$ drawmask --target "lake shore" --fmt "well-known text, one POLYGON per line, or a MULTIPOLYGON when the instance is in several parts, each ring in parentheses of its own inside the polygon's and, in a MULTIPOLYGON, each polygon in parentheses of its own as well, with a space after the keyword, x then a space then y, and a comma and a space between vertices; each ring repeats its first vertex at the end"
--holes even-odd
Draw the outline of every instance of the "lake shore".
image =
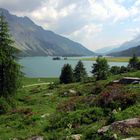
MULTIPOLYGON (((106 57, 107 61, 110 62, 129 62, 130 57, 106 57)), ((96 61, 97 58, 93 57, 94 58, 82 58, 79 60, 86 61, 96 61)), ((140 57, 139 58, 140 60, 140 57)))

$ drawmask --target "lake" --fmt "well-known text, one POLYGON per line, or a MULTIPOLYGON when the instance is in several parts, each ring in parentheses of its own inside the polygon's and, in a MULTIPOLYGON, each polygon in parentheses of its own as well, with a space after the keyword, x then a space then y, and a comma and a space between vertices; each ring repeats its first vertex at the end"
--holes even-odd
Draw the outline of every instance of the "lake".
MULTIPOLYGON (((76 57, 69 58, 69 56, 67 60, 61 59, 63 60, 52 60, 52 57, 24 57, 20 59, 19 58, 19 63, 23 66, 23 70, 22 70, 26 76, 31 77, 59 77, 59 76, 61 72, 61 68, 62 68, 64 64, 68 63, 72 65, 73 69, 74 68, 80 58, 79 56, 78 60, 76 57)), ((93 69, 91 67, 95 61, 83 61, 84 64, 87 71, 90 77, 91 73, 89 72, 93 69)), ((112 66, 116 65, 117 66, 127 66, 128 63, 126 62, 109 62, 109 65, 112 66)))

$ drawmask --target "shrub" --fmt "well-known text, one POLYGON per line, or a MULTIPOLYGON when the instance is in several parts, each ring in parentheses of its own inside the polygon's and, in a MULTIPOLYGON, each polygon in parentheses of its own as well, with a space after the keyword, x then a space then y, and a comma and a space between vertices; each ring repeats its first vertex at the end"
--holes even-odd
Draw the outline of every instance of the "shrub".
POLYGON ((85 124, 89 124, 101 119, 104 116, 103 111, 101 108, 95 107, 93 108, 92 108, 84 110, 79 110, 72 112, 67 112, 57 113, 56 115, 56 113, 51 116, 49 122, 49 127, 48 129, 50 130, 63 128, 67 128, 68 125, 71 124, 71 127, 74 128, 78 128, 82 125, 85 124))
POLYGON ((135 94, 128 90, 125 90, 125 88, 120 86, 121 85, 117 85, 113 86, 109 86, 106 90, 107 91, 103 91, 99 96, 98 102, 97 100, 99 106, 101 106, 105 108, 105 107, 109 108, 114 109, 121 107, 123 109, 124 109, 132 105, 136 102, 136 94, 135 94))
POLYGON ((104 86, 100 84, 96 84, 93 88, 92 90, 92 94, 97 94, 101 93, 102 89, 103 91, 104 86))
POLYGON ((11 109, 11 107, 8 102, 5 98, 1 97, 0 100, 0 114, 1 114, 5 113, 11 109))

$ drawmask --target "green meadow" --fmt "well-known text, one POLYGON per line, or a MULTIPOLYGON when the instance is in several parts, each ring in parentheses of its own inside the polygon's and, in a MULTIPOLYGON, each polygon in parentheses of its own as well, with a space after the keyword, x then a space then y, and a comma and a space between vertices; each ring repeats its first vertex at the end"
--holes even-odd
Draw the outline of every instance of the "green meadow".
POLYGON ((125 76, 140 77, 140 71, 136 71, 138 72, 133 72, 114 76, 110 76, 107 80, 101 80, 95 82, 93 78, 89 78, 88 80, 81 83, 74 83, 65 85, 61 84, 58 84, 58 78, 48 78, 23 78, 24 85, 29 85, 43 82, 54 82, 54 84, 46 85, 37 85, 30 87, 25 87, 20 89, 14 99, 13 99, 16 104, 13 105, 13 109, 10 109, 9 112, 0 115, 0 140, 7 140, 12 139, 25 140, 34 136, 43 136, 44 140, 62 140, 73 139, 69 136, 76 134, 81 134, 81 140, 107 140, 111 137, 115 135, 118 140, 124 138, 131 137, 131 136, 135 137, 140 138, 140 128, 129 128, 123 132, 114 129, 107 132, 103 135, 99 134, 98 130, 104 126, 109 125, 114 122, 131 118, 140 117, 140 85, 118 85, 114 86, 108 84, 112 81, 118 79, 125 76), (112 102, 109 100, 105 100, 106 93, 109 93, 112 100, 112 102), (76 91, 71 93, 70 92, 71 90, 76 91))

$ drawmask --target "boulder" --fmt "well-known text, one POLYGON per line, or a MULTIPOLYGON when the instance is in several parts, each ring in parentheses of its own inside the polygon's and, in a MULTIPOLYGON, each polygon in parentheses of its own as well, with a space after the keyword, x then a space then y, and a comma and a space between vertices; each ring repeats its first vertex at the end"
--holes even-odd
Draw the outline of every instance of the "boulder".
POLYGON ((43 137, 41 136, 37 136, 33 137, 26 140, 43 140, 43 137))
POLYGON ((140 140, 140 138, 136 138, 132 137, 131 138, 121 139, 124 140, 140 140))
POLYGON ((105 126, 98 130, 98 133, 104 133, 108 131, 109 130, 116 130, 120 131, 120 132, 125 134, 126 132, 127 134, 127 129, 130 128, 140 128, 140 118, 134 118, 130 119, 127 119, 122 121, 118 121, 111 124, 112 125, 105 126))
POLYGON ((72 140, 80 140, 82 136, 81 134, 76 134, 71 136, 72 140))
POLYGON ((64 95, 62 96, 69 97, 78 95, 78 92, 74 90, 70 89, 62 94, 64 95))
POLYGON ((110 128, 110 125, 106 126, 105 126, 98 130, 98 133, 103 133, 107 132, 110 128))

